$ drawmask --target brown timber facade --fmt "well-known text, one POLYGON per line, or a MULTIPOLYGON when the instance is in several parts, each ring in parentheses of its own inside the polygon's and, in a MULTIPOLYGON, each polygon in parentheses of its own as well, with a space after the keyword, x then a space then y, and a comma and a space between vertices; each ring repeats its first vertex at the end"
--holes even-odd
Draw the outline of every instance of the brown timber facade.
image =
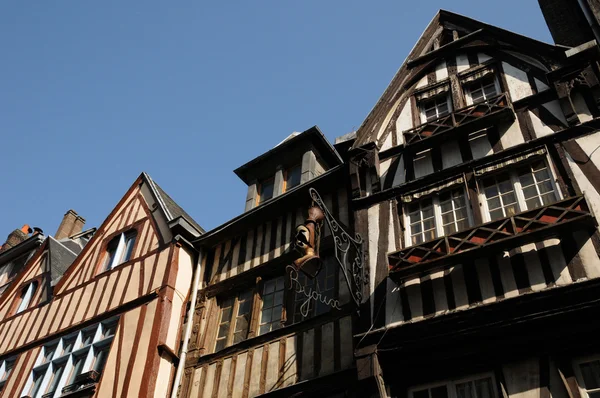
POLYGON ((327 226, 322 229, 320 254, 325 266, 312 282, 300 272, 291 270, 290 266, 296 257, 292 245, 297 225, 304 223, 311 203, 309 187, 317 190, 334 216, 345 229, 352 225, 348 209, 348 193, 345 183, 347 172, 339 155, 314 126, 303 133, 291 137, 270 151, 235 171, 249 185, 247 212, 203 235, 193 243, 203 255, 203 275, 192 321, 193 327, 180 393, 180 397, 278 397, 301 396, 343 397, 352 387, 355 379, 352 333, 355 312, 346 283, 333 254, 333 239, 327 226), (309 298, 311 290, 319 293, 319 298, 309 298), (298 292, 302 287, 308 295, 298 292))

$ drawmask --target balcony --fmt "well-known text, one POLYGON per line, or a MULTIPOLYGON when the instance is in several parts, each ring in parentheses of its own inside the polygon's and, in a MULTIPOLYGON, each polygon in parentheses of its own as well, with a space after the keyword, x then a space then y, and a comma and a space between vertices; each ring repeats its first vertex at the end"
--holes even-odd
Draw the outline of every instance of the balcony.
POLYGON ((455 264, 469 256, 489 256, 492 251, 500 251, 556 236, 566 229, 570 232, 577 226, 595 226, 596 222, 583 195, 562 200, 549 205, 519 213, 513 216, 504 218, 483 224, 469 229, 445 236, 389 254, 388 258, 390 270, 390 276, 394 278, 404 278, 423 274, 450 264, 455 264), (486 249, 485 255, 477 249, 486 249))
POLYGON ((100 378, 100 374, 93 370, 76 376, 73 383, 63 388, 61 392, 62 393, 61 397, 72 397, 87 396, 92 394, 94 389, 100 378))
POLYGON ((461 109, 456 110, 439 118, 421 125, 409 130, 404 131, 405 146, 422 143, 423 145, 430 144, 437 139, 441 140, 449 138, 445 133, 454 130, 455 133, 468 133, 476 131, 492 125, 499 120, 514 120, 514 113, 510 105, 507 94, 503 93, 483 102, 477 103, 461 109))

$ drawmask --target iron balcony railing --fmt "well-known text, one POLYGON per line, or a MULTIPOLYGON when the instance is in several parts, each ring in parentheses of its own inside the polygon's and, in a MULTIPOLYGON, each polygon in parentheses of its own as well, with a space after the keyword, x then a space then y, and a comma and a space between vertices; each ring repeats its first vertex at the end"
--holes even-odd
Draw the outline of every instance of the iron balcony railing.
POLYGON ((88 372, 80 374, 75 378, 73 383, 63 388, 61 392, 62 393, 61 397, 72 396, 72 394, 77 392, 87 387, 95 385, 99 381, 100 377, 100 373, 93 370, 88 372))
POLYGON ((573 227, 578 224, 597 225, 583 194, 556 202, 552 204, 519 213, 513 216, 500 219, 403 249, 388 255, 390 271, 390 276, 401 278, 409 276, 422 274, 436 268, 455 263, 470 255, 482 255, 478 249, 489 249, 500 250, 533 242, 548 237, 557 235, 567 226, 571 232, 573 227))
POLYGON ((480 102, 452 112, 439 118, 420 125, 414 128, 404 131, 405 145, 411 145, 436 136, 440 136, 449 131, 455 129, 470 126, 469 132, 475 131, 484 127, 481 122, 488 122, 489 116, 496 115, 514 116, 506 94, 502 93, 483 102, 480 102))

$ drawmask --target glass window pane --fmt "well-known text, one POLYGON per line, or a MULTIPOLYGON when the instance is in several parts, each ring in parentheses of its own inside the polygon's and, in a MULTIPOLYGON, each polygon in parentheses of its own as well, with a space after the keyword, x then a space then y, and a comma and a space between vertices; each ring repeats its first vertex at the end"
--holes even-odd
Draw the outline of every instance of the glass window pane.
POLYGON ((105 346, 97 351, 95 354, 93 369, 98 373, 102 373, 108 354, 109 347, 105 346))
POLYGON ((475 380, 474 382, 475 386, 476 398, 493 398, 494 396, 492 388, 492 383, 491 378, 484 378, 486 379, 475 380))
POLYGON ((425 390, 414 391, 413 394, 413 398, 429 398, 429 392, 426 388, 425 390))
POLYGON ((272 198, 273 197, 274 187, 274 180, 272 179, 261 183, 260 188, 259 199, 259 203, 262 203, 272 198))
POLYGON ((296 165, 286 171, 286 190, 288 190, 300 184, 301 176, 301 167, 300 165, 296 165))
POLYGON ((538 193, 535 187, 536 186, 531 186, 524 189, 523 190, 524 197, 527 199, 529 199, 538 195, 538 193))
POLYGON ((528 209, 529 210, 537 208, 541 206, 541 203, 539 198, 536 197, 528 200, 526 200, 526 204, 528 209))

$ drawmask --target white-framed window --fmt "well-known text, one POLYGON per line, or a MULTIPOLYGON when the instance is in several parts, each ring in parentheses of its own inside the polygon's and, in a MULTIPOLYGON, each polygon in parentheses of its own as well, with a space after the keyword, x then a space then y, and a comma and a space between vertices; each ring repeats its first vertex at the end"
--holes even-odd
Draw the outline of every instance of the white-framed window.
POLYGON ((493 375, 488 374, 478 375, 467 378, 454 380, 450 380, 425 386, 414 387, 409 390, 409 394, 410 398, 496 398, 496 385, 493 375))
POLYGON ((425 242, 433 239, 437 237, 447 235, 467 228, 472 225, 472 219, 467 202, 467 198, 463 187, 442 191, 441 193, 416 201, 406 204, 404 213, 406 229, 406 236, 405 243, 407 247, 425 242))
POLYGON ((84 373, 94 371, 100 374, 103 370, 116 329, 118 318, 113 318, 66 336, 45 345, 38 356, 33 369, 27 380, 25 387, 21 395, 36 398, 44 396, 50 398, 60 397, 64 387, 77 383, 77 377, 84 373))
POLYGON ((485 76, 480 79, 470 83, 466 86, 464 91, 466 95, 467 104, 469 105, 478 103, 486 101, 500 93, 500 88, 499 84, 497 80, 493 74, 488 74, 490 75, 485 76))
POLYGON ((107 246, 103 267, 101 271, 107 271, 117 266, 130 260, 133 253, 137 232, 136 230, 131 230, 122 233, 112 239, 107 246))
POLYGON ((446 93, 443 95, 439 95, 433 98, 423 100, 419 102, 420 114, 421 122, 424 123, 432 121, 441 117, 451 112, 452 110, 450 99, 450 96, 446 93))
POLYGON ((279 329, 282 325, 282 319, 284 304, 284 275, 273 279, 266 280, 263 285, 262 296, 262 307, 260 317, 258 334, 261 335, 274 330, 279 329))
POLYGON ((574 369, 575 373, 581 393, 582 398, 600 398, 600 360, 599 356, 594 358, 591 357, 580 360, 574 362, 574 369))
POLYGON ((38 286, 38 281, 32 281, 25 286, 21 291, 19 300, 20 300, 15 313, 16 314, 20 313, 30 307, 31 301, 35 294, 37 290, 38 286))
POLYGON ((555 185, 554 178, 551 170, 544 159, 539 159, 523 166, 500 172, 480 179, 480 199, 484 206, 484 218, 489 221, 511 216, 522 211, 534 209, 541 206, 550 204, 559 199, 560 195, 555 185))
POLYGON ((16 357, 13 357, 0 361, 0 393, 3 392, 4 388, 5 385, 7 380, 10 375, 15 363, 16 357))

